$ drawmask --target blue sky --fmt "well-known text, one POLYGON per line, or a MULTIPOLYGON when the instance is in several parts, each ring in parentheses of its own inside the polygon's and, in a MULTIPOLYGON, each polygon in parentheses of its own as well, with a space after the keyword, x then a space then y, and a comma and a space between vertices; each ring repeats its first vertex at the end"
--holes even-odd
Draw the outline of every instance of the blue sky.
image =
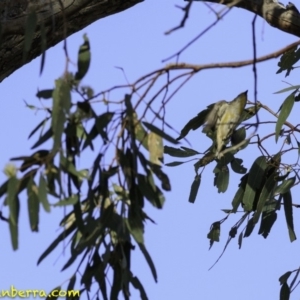
MULTIPOLYGON (((238 250, 237 239, 233 239, 221 260, 212 270, 208 271, 223 249, 231 226, 238 220, 239 216, 231 216, 221 229, 221 240, 208 251, 209 243, 206 237, 211 224, 225 216, 221 209, 229 208, 240 178, 231 173, 229 190, 224 194, 219 194, 213 185, 212 164, 206 168, 195 204, 188 203, 188 194, 194 177, 193 162, 174 168, 163 167, 171 179, 172 191, 166 194, 166 204, 160 212, 147 205, 148 214, 156 221, 157 225, 147 223, 145 238, 147 248, 153 258, 158 274, 158 284, 154 282, 147 264, 137 248, 133 254, 132 271, 142 280, 150 299, 199 299, 212 300, 223 298, 235 300, 272 299, 280 297, 278 277, 287 271, 298 267, 299 241, 290 243, 282 209, 268 239, 264 240, 255 229, 250 238, 244 239, 242 249, 238 250)), ((159 4, 147 1, 123 12, 98 21, 68 39, 69 56, 76 63, 78 47, 82 42, 82 34, 86 32, 91 42, 92 63, 84 82, 99 91, 118 84, 127 84, 124 76, 116 66, 123 68, 130 83, 148 72, 163 66, 162 60, 178 50, 197 34, 213 22, 216 16, 203 4, 195 3, 186 27, 166 37, 163 33, 181 21, 182 12, 175 5, 185 5, 182 1, 170 0, 159 4)), ((72 274, 73 267, 64 272, 59 272, 68 257, 68 250, 63 254, 63 244, 37 267, 37 258, 58 234, 59 222, 65 211, 60 208, 53 208, 50 215, 41 211, 39 233, 31 233, 28 220, 26 197, 22 195, 21 202, 19 250, 12 252, 8 227, 5 222, 1 222, 0 265, 1 289, 7 289, 12 285, 19 289, 43 289, 47 291, 67 281, 72 274)), ((1 146, 0 169, 4 169, 10 157, 29 154, 34 140, 27 140, 29 132, 45 117, 43 112, 36 113, 25 107, 24 100, 31 104, 40 104, 35 96, 37 89, 52 88, 55 80, 64 73, 64 52, 61 43, 47 51, 44 73, 39 77, 40 57, 34 60, 3 81, 0 86, 1 103, 0 122, 0 134, 1 146)), ((167 107, 167 119, 179 132, 186 122, 211 103, 222 99, 231 100, 242 91, 249 90, 248 98, 254 100, 252 66, 239 69, 206 70, 197 74, 176 95, 167 107)), ((180 57, 180 62, 200 64, 243 60, 252 58, 251 22, 254 15, 236 7, 231 12, 180 57)), ((284 80, 292 84, 299 84, 296 77, 297 71, 285 80, 284 73, 277 75, 277 60, 272 60, 258 65, 258 99, 276 112, 286 95, 273 93, 287 86, 284 80)), ((269 26, 266 22, 259 18, 256 22, 257 50, 259 56, 275 51, 298 39, 294 37, 269 26)), ((199 130, 190 134, 188 138, 194 149, 204 151, 210 143, 199 130)), ((244 166, 249 169, 253 161, 259 154, 253 145, 240 152, 238 156, 244 160, 244 166)), ((261 135, 274 131, 275 124, 258 128, 261 135)), ((273 141, 267 144, 275 155, 282 145, 273 141)), ((126 91, 111 95, 112 99, 120 100, 126 91)), ((91 160, 82 158, 81 165, 90 167, 91 160)), ((288 121, 297 121, 296 107, 288 121)), ((300 223, 294 210, 296 235, 300 223)), ((274 119, 262 111, 261 119, 274 119)), ((133 299, 139 299, 137 293, 131 288, 133 299)), ((298 187, 293 190, 294 200, 297 204, 296 194, 298 187)), ((166 162, 177 160, 165 155, 166 162)), ((0 172, 0 183, 5 180, 4 174, 0 172)), ((98 105, 99 112, 106 109, 98 105)))

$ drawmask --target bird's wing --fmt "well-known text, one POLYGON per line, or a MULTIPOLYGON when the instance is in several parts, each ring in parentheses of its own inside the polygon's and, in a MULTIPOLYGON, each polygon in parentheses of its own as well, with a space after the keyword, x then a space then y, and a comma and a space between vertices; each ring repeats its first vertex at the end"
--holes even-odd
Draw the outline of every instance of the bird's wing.
POLYGON ((216 102, 212 109, 207 116, 205 122, 206 123, 204 127, 203 132, 206 132, 214 129, 217 122, 220 117, 224 112, 225 111, 227 106, 228 106, 228 102, 224 100, 223 100, 216 102))

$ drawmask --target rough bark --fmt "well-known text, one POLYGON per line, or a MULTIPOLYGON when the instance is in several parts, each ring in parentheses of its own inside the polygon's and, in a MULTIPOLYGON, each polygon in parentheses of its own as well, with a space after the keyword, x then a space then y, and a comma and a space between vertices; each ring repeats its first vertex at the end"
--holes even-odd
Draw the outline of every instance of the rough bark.
POLYGON ((46 48, 48 49, 63 40, 65 36, 69 36, 100 19, 125 10, 144 0, 0 0, 0 7, 1 42, 0 47, 0 82, 22 66, 38 56, 42 53, 41 40, 41 24, 43 23, 45 27, 46 37, 47 43, 46 48), (35 34, 32 43, 31 49, 24 63, 23 62, 24 36, 25 38, 26 21, 28 17, 33 11, 37 17, 37 24, 35 34), (66 25, 64 26, 64 19, 66 25))
MULTIPOLYGON (((65 36, 69 36, 96 21, 100 19, 125 10, 145 0, 0 0, 0 19, 1 31, 0 54, 0 82, 22 66, 41 54, 42 50, 41 43, 41 24, 43 23, 45 27, 46 37, 47 43, 46 48, 48 49, 63 40, 65 36), (27 18, 33 10, 36 13, 38 21, 30 52, 24 63, 22 58, 23 54, 26 23, 27 18)), ((300 37, 300 15, 296 10, 288 9, 279 3, 275 3, 271 0, 208 0, 205 2, 218 3, 225 5, 240 7, 260 16, 266 20, 270 25, 290 34, 300 37)), ((159 5, 157 2, 152 5, 159 5)))
MULTIPOLYGON (((297 10, 289 9, 285 6, 275 0, 205 0, 205 2, 217 3, 225 5, 232 7, 232 6, 242 8, 262 17, 272 26, 282 31, 289 33, 298 37, 300 37, 300 15, 297 10)), ((191 0, 191 1, 197 1, 201 2, 203 0, 191 0)))

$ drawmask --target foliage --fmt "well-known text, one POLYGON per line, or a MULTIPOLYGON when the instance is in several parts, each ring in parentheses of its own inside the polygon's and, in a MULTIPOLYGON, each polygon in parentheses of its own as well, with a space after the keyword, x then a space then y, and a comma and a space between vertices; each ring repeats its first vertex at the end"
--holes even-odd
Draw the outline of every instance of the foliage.
MULTIPOLYGON (((213 222, 207 235, 210 247, 220 240, 222 224, 234 214, 240 214, 239 220, 231 226, 224 249, 217 261, 221 258, 231 240, 238 235, 238 244, 241 249, 243 239, 251 236, 255 226, 259 226, 258 233, 266 239, 270 233, 282 206, 290 242, 296 240, 292 210, 300 205, 293 203, 292 190, 300 181, 298 160, 292 164, 284 161, 285 155, 295 151, 299 154, 298 128, 287 121, 295 103, 299 101, 299 85, 282 90, 276 93, 290 92, 282 104, 277 114, 256 99, 243 110, 239 124, 222 151, 223 155, 217 158, 213 150, 215 135, 213 130, 203 130, 203 138, 208 137, 213 143, 205 152, 180 145, 179 140, 185 141, 191 130, 199 130, 205 123, 215 104, 211 104, 186 123, 176 140, 169 132, 174 128, 166 121, 164 112, 168 103, 180 88, 199 71, 216 67, 239 67, 245 65, 255 65, 259 59, 254 58, 251 62, 199 65, 173 63, 144 75, 128 86, 123 98, 117 102, 106 98, 107 94, 118 87, 96 93, 91 87, 82 85, 81 81, 87 73, 91 62, 89 38, 85 34, 78 52, 77 69, 75 73, 69 72, 67 50, 65 44, 66 68, 64 75, 56 80, 54 89, 39 90, 36 95, 43 103, 51 101, 50 107, 44 108, 48 115, 29 133, 29 138, 39 135, 33 143, 31 155, 15 157, 10 160, 20 162, 20 166, 8 165, 5 170, 7 179, 0 187, 0 194, 9 213, 6 218, 1 211, 1 220, 8 222, 13 250, 18 249, 18 229, 21 193, 26 190, 29 223, 32 231, 38 231, 40 209, 50 212, 54 207, 68 207, 69 211, 60 222, 61 231, 38 259, 38 265, 61 243, 69 244, 70 254, 62 269, 62 271, 77 263, 77 270, 69 280, 68 290, 73 289, 82 268, 80 283, 83 287, 81 291, 90 292, 93 283, 97 283, 102 299, 118 299, 121 292, 126 300, 130 298, 130 286, 138 290, 142 299, 148 299, 145 288, 139 278, 134 275, 130 264, 133 251, 137 246, 143 255, 156 282, 157 272, 153 261, 144 243, 145 221, 154 222, 145 210, 145 201, 157 209, 162 209, 165 201, 165 192, 171 191, 171 182, 163 169, 164 155, 181 159, 165 163, 165 167, 175 167, 194 160, 194 179, 191 185, 188 201, 193 204, 197 199, 206 166, 213 163, 214 185, 220 193, 225 193, 230 183, 230 172, 239 173, 240 181, 232 201, 232 207, 223 210, 226 216, 220 220, 213 222), (260 122, 259 113, 263 110, 276 118, 274 133, 261 137, 259 130, 260 122), (262 153, 253 162, 249 170, 243 167, 243 150, 254 146, 262 153), (79 170, 78 163, 81 156, 93 152, 93 165, 79 170), (276 143, 283 143, 280 152, 272 153, 263 143, 274 137, 276 143), (153 87, 160 77, 168 79, 156 92, 153 87), (157 99, 161 99, 161 106, 156 111, 152 105, 157 99), (96 113, 95 104, 101 102, 102 113, 96 113), (150 122, 146 117, 150 110, 154 116, 150 122), (74 102, 75 94, 81 101, 74 102), (109 275, 113 281, 109 286, 109 275), (173 145, 163 145, 163 141, 173 145)), ((287 70, 286 77, 295 69, 294 65, 299 59, 299 49, 293 45, 281 52, 278 73, 287 70)), ((289 299, 291 293, 298 284, 299 269, 287 272, 280 277, 280 300, 289 299)), ((33 11, 27 18, 23 57, 24 62, 31 48, 36 24, 36 15, 33 11)), ((41 34, 43 53, 40 71, 44 71, 46 35, 41 34)), ((190 7, 190 2, 185 9, 185 16, 190 7)))

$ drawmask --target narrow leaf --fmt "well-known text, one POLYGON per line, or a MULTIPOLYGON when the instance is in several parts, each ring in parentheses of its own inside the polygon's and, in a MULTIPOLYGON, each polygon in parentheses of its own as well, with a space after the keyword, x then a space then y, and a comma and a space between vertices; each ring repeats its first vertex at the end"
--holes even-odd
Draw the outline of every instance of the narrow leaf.
POLYGON ((45 119, 38 124, 30 133, 28 137, 28 139, 32 137, 30 136, 33 136, 37 131, 38 130, 43 126, 44 126, 49 119, 50 118, 47 118, 45 119))
POLYGON ((78 70, 75 76, 75 80, 81 80, 86 74, 89 68, 90 64, 91 57, 90 46, 89 40, 86 34, 83 35, 84 42, 80 47, 78 53, 78 59, 77 64, 78 70))
POLYGON ((209 248, 210 250, 214 242, 219 242, 220 238, 220 230, 221 224, 218 220, 217 222, 214 222, 211 226, 209 233, 207 234, 207 238, 210 239, 210 248, 209 248))
POLYGON ((46 180, 42 174, 41 173, 40 178, 38 190, 38 198, 41 203, 42 204, 44 209, 46 212, 50 212, 50 207, 47 196, 47 184, 46 180))
POLYGON ((290 240, 292 242, 297 239, 294 231, 293 216, 292 198, 290 190, 289 192, 282 194, 284 205, 284 210, 287 224, 290 240))
POLYGON ((234 158, 230 163, 232 170, 236 173, 240 174, 244 174, 248 171, 247 170, 243 165, 242 166, 243 160, 238 158, 234 158))
POLYGON ((186 162, 173 161, 175 162, 167 163, 164 165, 167 166, 172 167, 180 165, 186 162))
POLYGON ((238 244, 240 250, 242 246, 243 235, 243 231, 241 231, 238 238, 238 244))
POLYGON ((255 224, 258 222, 259 218, 267 200, 269 200, 272 193, 277 183, 274 179, 274 178, 276 174, 277 173, 273 172, 266 181, 264 186, 260 194, 256 209, 256 211, 253 217, 253 223, 255 224))
POLYGON ((36 97, 44 99, 51 99, 54 91, 54 89, 45 89, 47 90, 42 90, 37 92, 36 97))
POLYGON ((291 271, 288 271, 285 273, 281 276, 280 275, 279 281, 281 285, 282 285, 287 282, 288 279, 292 273, 291 271))
POLYGON ((169 135, 164 132, 160 129, 152 124, 151 124, 147 122, 142 122, 144 126, 148 128, 148 129, 154 133, 155 133, 171 143, 176 144, 178 144, 178 141, 169 135))
POLYGON ((189 200, 187 200, 191 203, 194 203, 196 199, 197 194, 200 186, 201 180, 201 175, 199 175, 197 174, 194 179, 193 184, 192 182, 189 198, 189 200))
POLYGON ((296 86, 291 86, 287 88, 285 88, 274 93, 275 94, 283 93, 289 91, 293 90, 294 91, 300 88, 300 85, 294 85, 296 86))
POLYGON ((33 180, 32 176, 27 186, 28 208, 30 227, 32 231, 38 231, 39 217, 39 204, 38 193, 38 189, 33 180))
POLYGON ((251 234, 255 226, 255 223, 253 222, 253 218, 254 217, 250 218, 247 224, 246 229, 244 235, 244 237, 249 237, 251 234))
POLYGON ((15 210, 16 212, 14 218, 15 218, 15 222, 12 222, 11 212, 10 210, 9 221, 9 227, 10 231, 11 239, 13 250, 17 250, 18 248, 18 225, 19 209, 20 205, 19 203, 19 199, 16 195, 15 200, 15 210))
MULTIPOLYGON (((68 285, 67 290, 68 291, 74 291, 74 287, 76 282, 76 273, 74 273, 74 274, 71 278, 68 285)), ((66 298, 66 300, 73 300, 72 296, 71 296, 68 294, 66 298)))
POLYGON ((8 205, 10 214, 10 220, 12 225, 16 226, 18 218, 19 208, 18 200, 16 196, 17 194, 18 189, 19 181, 17 177, 14 176, 8 179, 7 196, 6 201, 8 205))
POLYGON ((277 219, 277 214, 275 210, 270 210, 272 211, 266 211, 262 213, 261 223, 260 228, 258 234, 261 234, 266 239, 269 234, 271 229, 277 219))
POLYGON ((290 298, 290 289, 287 283, 284 283, 281 288, 280 291, 280 300, 289 300, 290 298))
POLYGON ((275 132, 275 139, 277 143, 278 139, 281 129, 283 125, 287 119, 293 107, 295 98, 295 92, 292 92, 284 101, 282 105, 281 111, 280 111, 276 125, 275 132))
POLYGON ((57 151, 60 148, 62 135, 64 131, 64 127, 66 118, 66 116, 69 112, 71 104, 71 100, 70 87, 68 82, 63 78, 61 78, 55 81, 55 89, 53 92, 53 103, 52 118, 52 122, 51 126, 53 131, 53 136, 54 142, 53 147, 53 151, 57 151))
POLYGON ((213 104, 208 107, 211 107, 200 112, 197 116, 193 118, 189 121, 188 122, 181 131, 180 136, 176 139, 179 140, 183 138, 188 134, 190 130, 195 130, 197 129, 205 123, 207 115, 208 115, 212 108, 213 108, 214 104, 213 104))
POLYGON ((66 229, 60 234, 58 236, 48 247, 42 254, 39 258, 37 264, 40 264, 42 260, 50 254, 56 247, 60 242, 67 238, 70 233, 76 229, 76 225, 75 223, 70 226, 70 227, 66 229))
POLYGON ((215 185, 218 189, 218 193, 223 193, 227 190, 229 183, 229 167, 228 169, 227 165, 221 165, 220 167, 218 163, 216 167, 214 170, 215 175, 214 180, 214 187, 215 185))
POLYGON ((254 162, 249 172, 247 183, 243 199, 244 209, 246 211, 251 211, 253 207, 253 202, 255 198, 255 195, 260 186, 267 167, 267 162, 265 157, 263 156, 259 156, 254 162))
POLYGON ((131 284, 132 284, 135 289, 139 290, 140 294, 140 296, 141 300, 148 300, 148 298, 145 290, 142 284, 138 278, 139 277, 133 276, 135 277, 131 276, 130 279, 131 284))
POLYGON ((294 184, 296 179, 295 175, 294 177, 292 177, 282 182, 275 190, 274 194, 283 194, 289 191, 290 191, 291 188, 294 184))
POLYGON ((154 264, 151 257, 148 252, 145 246, 143 245, 145 244, 140 243, 138 244, 140 249, 144 256, 150 268, 152 274, 155 281, 156 283, 157 281, 157 272, 154 264))
POLYGON ((72 196, 65 199, 61 200, 58 202, 54 204, 53 205, 53 206, 58 207, 62 206, 73 205, 78 202, 78 195, 72 195, 72 196))
POLYGON ((51 138, 53 135, 53 133, 52 128, 50 128, 41 136, 40 136, 39 140, 30 148, 33 149, 34 149, 41 145, 51 138))
POLYGON ((188 157, 193 156, 196 154, 194 153, 189 152, 191 151, 186 151, 182 149, 178 148, 171 147, 167 146, 164 146, 164 153, 171 155, 169 156, 178 157, 188 157))
POLYGON ((161 165, 161 162, 163 162, 163 154, 164 150, 163 146, 163 142, 162 138, 158 135, 152 132, 151 131, 148 135, 148 141, 149 159, 150 162, 157 165, 161 165))
POLYGON ((60 290, 61 292, 61 287, 59 286, 55 288, 50 292, 45 300, 54 300, 58 299, 59 295, 60 290))

